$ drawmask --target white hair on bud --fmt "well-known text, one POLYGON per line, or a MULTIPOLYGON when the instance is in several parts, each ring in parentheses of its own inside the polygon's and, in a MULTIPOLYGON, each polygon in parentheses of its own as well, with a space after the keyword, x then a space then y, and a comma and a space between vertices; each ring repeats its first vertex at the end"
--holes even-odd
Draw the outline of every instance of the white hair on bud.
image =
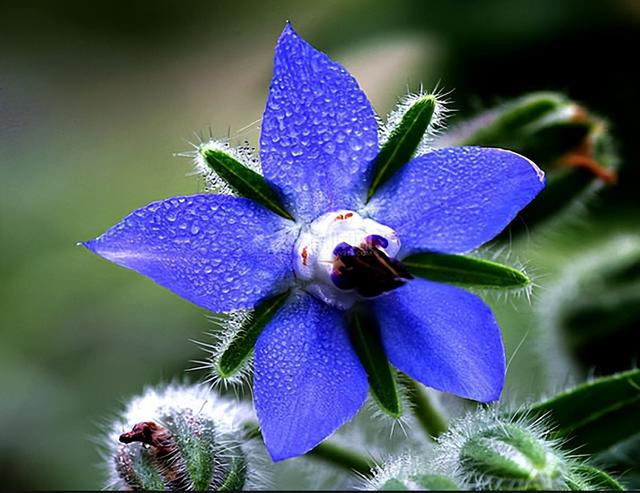
POLYGON ((390 480, 397 480, 410 490, 419 490, 425 488, 412 480, 412 476, 425 474, 441 476, 450 480, 464 490, 491 490, 514 487, 510 484, 496 485, 496 478, 480 474, 469 474, 460 462, 461 452, 468 440, 490 429, 507 425, 513 425, 523 430, 538 441, 539 446, 555 457, 567 472, 579 462, 577 457, 562 449, 562 440, 552 438, 553 429, 548 426, 544 417, 532 419, 522 413, 517 417, 509 417, 496 405, 469 411, 462 417, 453 421, 449 430, 437 439, 437 445, 432 448, 426 448, 418 452, 406 452, 395 457, 388 458, 382 466, 374 468, 372 477, 365 480, 362 489, 379 490, 390 480))
POLYGON ((393 458, 388 459, 384 464, 375 467, 371 477, 365 479, 359 489, 364 490, 382 490, 386 483, 393 480, 396 480, 405 485, 407 489, 419 490, 424 489, 412 483, 411 477, 417 474, 423 473, 430 468, 427 454, 418 455, 407 453, 403 454, 393 458))

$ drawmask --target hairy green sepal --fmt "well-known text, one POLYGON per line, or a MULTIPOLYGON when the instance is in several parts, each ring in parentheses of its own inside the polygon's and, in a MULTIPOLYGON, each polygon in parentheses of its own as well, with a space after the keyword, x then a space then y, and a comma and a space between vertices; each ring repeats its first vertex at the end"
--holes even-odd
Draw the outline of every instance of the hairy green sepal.
POLYGON ((489 260, 459 255, 428 253, 418 253, 405 258, 402 262, 413 275, 434 281, 450 283, 465 286, 471 286, 491 288, 522 288, 532 283, 529 277, 518 269, 489 260))
POLYGON ((247 167, 222 150, 203 148, 201 152, 207 166, 228 184, 235 192, 244 197, 249 198, 261 204, 280 215, 288 219, 293 220, 292 216, 284 207, 279 197, 267 182, 263 176, 247 167))
POLYGON ((463 469, 475 477, 488 479, 496 484, 512 485, 516 488, 533 489, 552 489, 563 472, 563 465, 560 460, 535 438, 526 431, 513 424, 504 424, 484 431, 468 439, 461 449, 460 456, 463 469))
POLYGON ((257 340, 266 325, 273 317, 282 306, 289 296, 290 292, 288 291, 272 297, 265 300, 256 307, 252 314, 250 322, 238 332, 225 351, 221 354, 216 363, 216 371, 219 376, 223 378, 229 378, 238 372, 251 355, 257 340))
POLYGON ((584 491, 593 490, 600 491, 604 490, 613 491, 625 491, 625 488, 615 479, 607 473, 588 464, 582 464, 573 468, 566 481, 569 488, 573 491, 584 491))
POLYGON ((382 410, 391 416, 397 418, 402 415, 402 407, 395 378, 395 373, 388 361, 381 342, 378 323, 371 313, 366 313, 362 306, 353 310, 350 321, 350 333, 354 347, 367 374, 372 395, 382 410))
POLYGON ((387 181, 403 166, 410 160, 416 151, 432 119, 437 104, 435 95, 426 95, 416 100, 403 116, 400 122, 392 131, 388 139, 383 145, 374 162, 373 169, 373 178, 368 193, 368 200, 372 197, 381 185, 387 181))

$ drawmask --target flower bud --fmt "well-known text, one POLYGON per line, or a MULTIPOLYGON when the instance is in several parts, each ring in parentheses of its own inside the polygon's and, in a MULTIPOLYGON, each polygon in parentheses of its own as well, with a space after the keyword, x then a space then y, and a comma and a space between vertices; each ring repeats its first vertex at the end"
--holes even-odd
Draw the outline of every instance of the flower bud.
POLYGON ((259 444, 247 436, 246 425, 252 416, 243 404, 231 401, 197 386, 170 385, 159 389, 148 388, 143 395, 130 401, 121 417, 114 424, 108 438, 110 464, 108 489, 159 490, 242 490, 261 485, 261 469, 256 467, 256 459, 260 458, 259 444))
POLYGON ((486 111, 459 124, 440 136, 434 143, 436 147, 467 145, 494 146, 509 149, 524 155, 536 162, 545 172, 547 179, 547 186, 534 203, 527 207, 522 215, 523 220, 513 222, 507 234, 513 236, 566 210, 567 206, 579 203, 604 184, 616 183, 618 160, 612 145, 606 122, 579 104, 560 94, 547 92, 529 94, 486 111))
POLYGON ((619 483, 607 474, 568 454, 558 440, 550 438, 551 430, 540 420, 530 422, 524 418, 507 418, 495 408, 473 410, 462 418, 453 421, 449 430, 438 438, 436 446, 432 449, 420 450, 388 461, 374 471, 373 478, 368 481, 367 489, 390 490, 460 489, 469 490, 559 490, 573 489, 596 490, 605 485, 609 488, 620 489, 619 483))
POLYGON ((438 469, 436 465, 430 463, 420 454, 413 455, 407 454, 389 460, 373 471, 373 477, 367 480, 366 490, 401 491, 406 490, 419 491, 437 491, 460 490, 459 486, 451 478, 433 471, 438 469))
POLYGON ((509 423, 500 423, 494 426, 480 431, 467 439, 461 448, 459 458, 461 467, 465 474, 475 482, 487 481, 488 485, 494 488, 504 485, 518 489, 557 489, 562 486, 567 468, 566 459, 554 449, 552 444, 523 427, 509 423))

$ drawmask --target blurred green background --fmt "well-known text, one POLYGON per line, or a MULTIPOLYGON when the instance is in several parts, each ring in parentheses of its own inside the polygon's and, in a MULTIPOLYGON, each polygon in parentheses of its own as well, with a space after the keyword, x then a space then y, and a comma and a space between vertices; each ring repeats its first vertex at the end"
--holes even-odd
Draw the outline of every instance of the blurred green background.
MULTIPOLYGON (((633 0, 591 1, 583 0, 396 1, 144 2, 67 1, 46 3, 3 2, 3 28, 0 35, 0 483, 5 488, 40 489, 97 489, 103 481, 96 439, 122 400, 149 385, 181 375, 204 355, 189 339, 200 339, 209 327, 205 312, 143 278, 97 258, 74 244, 97 236, 134 208, 172 195, 195 193, 200 189, 187 159, 172 156, 187 149, 198 133, 255 142, 270 77, 273 46, 287 18, 306 39, 345 65, 357 78, 379 114, 385 115, 406 90, 439 85, 450 90, 457 119, 497 102, 533 90, 560 90, 608 119, 620 150, 623 166, 618 185, 602 193, 577 225, 526 239, 516 254, 542 276, 537 283, 553 282, 554 273, 577 250, 616 231, 638 231, 638 87, 635 54, 640 43, 640 2, 633 0)), ((506 398, 527 399, 581 377, 567 372, 560 382, 541 355, 529 304, 518 299, 506 304, 492 299, 503 327, 509 356, 527 335, 511 364, 506 398)))

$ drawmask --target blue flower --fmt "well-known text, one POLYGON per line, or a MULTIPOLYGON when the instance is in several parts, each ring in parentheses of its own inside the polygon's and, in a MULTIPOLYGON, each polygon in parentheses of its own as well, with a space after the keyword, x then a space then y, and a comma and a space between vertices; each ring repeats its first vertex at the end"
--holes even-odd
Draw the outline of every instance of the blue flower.
POLYGON ((415 252, 463 253, 475 249, 498 234, 544 187, 544 175, 531 161, 508 150, 468 147, 438 149, 413 158, 366 202, 373 161, 378 152, 378 123, 373 108, 353 77, 341 66, 313 48, 287 24, 276 46, 273 77, 263 118, 260 140, 260 161, 265 179, 278 194, 296 221, 284 218, 251 200, 228 195, 202 194, 169 198, 136 210, 100 237, 83 245, 102 257, 140 273, 199 306, 218 313, 253 308, 263 299, 293 288, 291 296, 258 337, 254 355, 254 402, 265 443, 275 461, 307 452, 352 417, 362 405, 368 393, 368 378, 353 348, 345 326, 344 311, 360 300, 370 299, 380 324, 382 344, 390 362, 398 369, 430 387, 483 402, 499 399, 505 377, 505 357, 499 329, 490 309, 476 296, 452 285, 411 278, 400 260, 415 252))

